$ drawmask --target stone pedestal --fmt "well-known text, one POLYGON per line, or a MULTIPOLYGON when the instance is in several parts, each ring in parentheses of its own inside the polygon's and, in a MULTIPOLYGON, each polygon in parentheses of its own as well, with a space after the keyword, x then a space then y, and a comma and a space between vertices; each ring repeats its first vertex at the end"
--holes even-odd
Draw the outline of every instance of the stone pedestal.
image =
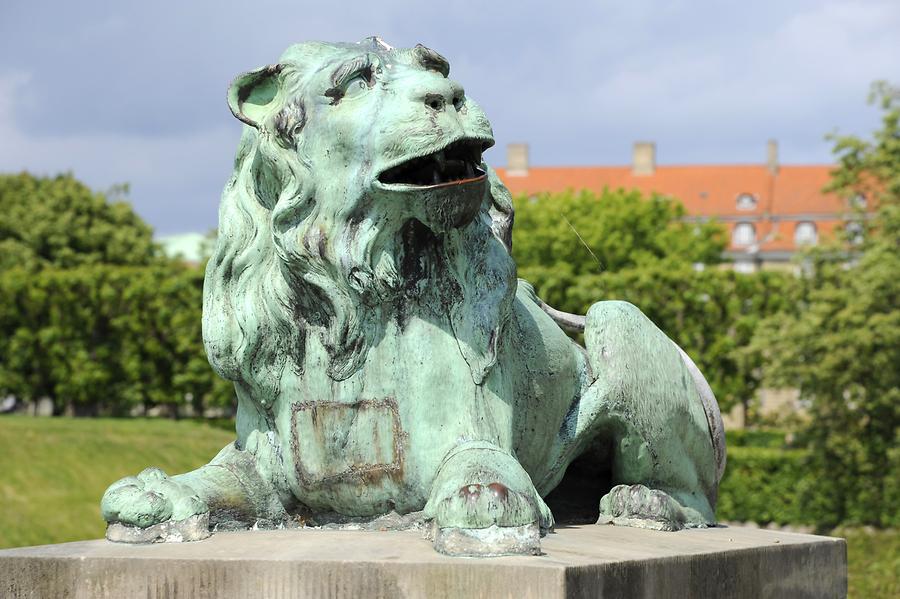
POLYGON ((610 526, 564 526, 542 540, 542 557, 450 558, 435 553, 420 531, 380 532, 311 530, 254 531, 216 534, 206 540, 192 543, 134 546, 99 540, 0 551, 0 594, 4 599, 45 598, 271 598, 510 598, 731 598, 783 597, 792 599, 846 597, 847 572, 846 545, 842 539, 741 528, 721 528, 670 533, 610 526))

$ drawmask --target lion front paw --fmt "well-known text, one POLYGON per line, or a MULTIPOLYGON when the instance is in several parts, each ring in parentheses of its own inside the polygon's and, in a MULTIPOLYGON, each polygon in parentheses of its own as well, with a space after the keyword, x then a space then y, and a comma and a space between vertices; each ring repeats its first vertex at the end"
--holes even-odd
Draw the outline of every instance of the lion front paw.
POLYGON ((434 548, 441 553, 458 556, 498 556, 514 554, 540 554, 540 540, 541 532, 550 528, 553 522, 551 513, 536 492, 520 492, 511 490, 501 482, 492 482, 487 484, 479 483, 464 485, 454 494, 445 498, 438 504, 434 516, 434 548))
POLYGON ((493 447, 475 444, 452 453, 444 462, 433 486, 431 498, 425 508, 426 515, 433 519, 434 543, 435 549, 442 553, 463 556, 491 556, 540 553, 540 535, 553 527, 552 514, 533 486, 530 478, 519 463, 509 454, 493 447))
POLYGON ((512 490, 502 483, 496 482, 465 484, 458 491, 439 502, 434 514, 434 520, 442 527, 477 528, 487 528, 491 526, 512 527, 535 525, 538 530, 546 530, 552 527, 553 522, 551 513, 543 501, 533 489, 523 492, 512 490))
POLYGON ((107 538, 112 541, 133 543, 187 541, 196 540, 208 537, 209 510, 206 504, 191 487, 167 476, 164 472, 156 468, 148 468, 136 476, 123 478, 110 486, 106 491, 101 501, 101 513, 108 523, 107 538))

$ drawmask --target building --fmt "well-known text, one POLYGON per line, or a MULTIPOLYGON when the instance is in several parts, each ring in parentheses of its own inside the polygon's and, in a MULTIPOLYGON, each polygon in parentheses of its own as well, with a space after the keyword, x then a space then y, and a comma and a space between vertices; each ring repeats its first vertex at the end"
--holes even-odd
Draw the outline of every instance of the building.
POLYGON ((196 232, 158 236, 155 240, 159 245, 164 255, 170 258, 178 258, 190 264, 200 264, 209 255, 214 238, 211 234, 204 234, 196 232))
MULTIPOLYGON (((653 192, 679 199, 685 206, 691 220, 703 221, 715 219, 727 227, 731 241, 725 256, 734 261, 735 270, 751 272, 761 268, 788 268, 796 251, 806 245, 818 243, 821 238, 832 235, 843 226, 851 207, 843 198, 822 191, 829 181, 832 165, 780 165, 776 141, 768 141, 766 162, 758 164, 657 166, 655 144, 651 142, 634 143, 631 166, 535 167, 529 164, 527 144, 509 144, 507 156, 507 168, 497 168, 497 173, 514 195, 586 189, 600 192, 604 187, 634 189, 647 193, 653 192)), ((853 202, 858 205, 865 203, 865 198, 859 195, 853 202)))

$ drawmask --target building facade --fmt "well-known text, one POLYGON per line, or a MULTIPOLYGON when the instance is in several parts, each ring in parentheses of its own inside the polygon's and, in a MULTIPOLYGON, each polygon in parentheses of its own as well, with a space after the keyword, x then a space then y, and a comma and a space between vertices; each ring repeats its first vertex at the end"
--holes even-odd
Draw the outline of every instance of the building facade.
POLYGON ((606 188, 636 189, 648 194, 655 193, 678 199, 686 208, 689 220, 704 221, 715 219, 727 228, 731 240, 725 256, 732 261, 736 270, 750 272, 763 268, 791 268, 793 255, 805 246, 813 245, 839 231, 842 226, 853 227, 854 221, 845 222, 855 206, 865 206, 865 198, 859 195, 850 202, 834 194, 822 191, 829 182, 832 165, 779 165, 776 141, 768 141, 765 161, 758 164, 657 166, 655 144, 651 142, 634 143, 631 166, 535 167, 529 164, 527 144, 509 144, 506 168, 498 168, 497 173, 514 195, 586 189, 599 192, 606 188))

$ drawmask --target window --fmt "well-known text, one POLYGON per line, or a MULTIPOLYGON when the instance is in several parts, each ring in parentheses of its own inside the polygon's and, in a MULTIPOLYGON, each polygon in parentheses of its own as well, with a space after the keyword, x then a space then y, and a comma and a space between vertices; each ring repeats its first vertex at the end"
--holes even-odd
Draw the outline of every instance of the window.
POLYGON ((757 206, 757 199, 752 194, 748 193, 741 193, 737 198, 736 202, 736 206, 738 210, 755 210, 757 206))
POLYGON ((794 240, 796 245, 815 245, 817 242, 817 228, 815 223, 806 221, 797 223, 794 234, 794 240))
POLYGON ((754 273, 756 270, 756 266, 754 262, 748 261, 736 261, 733 267, 735 272, 746 274, 754 273))
POLYGON ((740 222, 735 225, 732 234, 732 242, 734 246, 749 246, 756 242, 756 232, 755 227, 752 223, 740 222))
POLYGON ((863 224, 857 221, 851 221, 845 225, 845 232, 848 240, 854 245, 858 245, 862 243, 864 239, 864 229, 863 224))
POLYGON ((852 208, 861 209, 865 209, 867 205, 867 197, 863 194, 859 193, 851 198, 850 203, 852 208))

